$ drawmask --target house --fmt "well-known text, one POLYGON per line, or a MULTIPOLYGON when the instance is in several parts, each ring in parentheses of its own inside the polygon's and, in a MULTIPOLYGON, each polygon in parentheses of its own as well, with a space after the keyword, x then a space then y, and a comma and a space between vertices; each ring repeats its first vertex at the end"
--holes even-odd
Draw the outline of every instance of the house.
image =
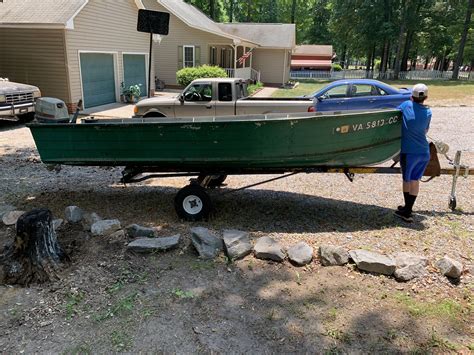
POLYGON ((291 70, 331 70, 332 61, 333 53, 333 49, 332 45, 300 45, 295 47, 292 54, 291 63, 291 70))
MULTIPOLYGON (((144 96, 148 91, 148 59, 150 34, 137 32, 138 9, 145 9, 170 12, 170 35, 161 37, 161 43, 155 45, 152 61, 151 78, 156 76, 169 85, 176 85, 176 71, 183 67, 205 64, 219 65, 227 70, 230 76, 239 76, 261 80, 268 84, 281 85, 289 80, 290 57, 295 39, 295 25, 279 24, 217 24, 192 6, 177 0, 1 0, 0 8, 0 77, 6 77, 13 81, 31 84, 40 87, 43 95, 60 98, 66 102, 70 110, 74 110, 75 105, 81 98, 86 108, 119 101, 121 84, 126 86, 140 84, 144 96), (251 55, 240 65, 237 59, 250 51, 251 55)), ((150 90, 155 89, 153 81, 150 90)))
POLYGON ((119 101, 121 85, 141 84, 143 94, 147 94, 147 72, 149 45, 149 35, 136 31, 138 10, 143 7, 140 1, 128 0, 3 0, 0 4, 0 77, 7 77, 12 81, 27 83, 39 86, 44 96, 58 97, 66 102, 70 109, 82 98, 86 108, 119 101))
POLYGON ((289 79, 291 52, 295 45, 295 24, 290 24, 216 23, 195 7, 180 0, 142 0, 147 9, 166 12, 170 13, 170 31, 168 36, 163 36, 160 44, 155 46, 154 57, 156 75, 168 85, 176 85, 176 72, 183 67, 196 66, 203 64, 216 65, 226 69, 230 76, 259 79, 267 85, 281 85, 286 83, 289 79), (251 54, 242 66, 237 60, 250 50, 251 54))

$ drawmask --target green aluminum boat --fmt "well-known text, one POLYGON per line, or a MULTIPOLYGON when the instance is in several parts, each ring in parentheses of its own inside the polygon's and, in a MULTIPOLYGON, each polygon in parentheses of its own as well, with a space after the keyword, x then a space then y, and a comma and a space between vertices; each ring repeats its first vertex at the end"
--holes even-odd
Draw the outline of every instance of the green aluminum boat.
POLYGON ((29 125, 43 163, 51 164, 111 166, 141 166, 155 167, 156 171, 183 172, 221 172, 290 170, 318 167, 346 167, 377 164, 388 160, 399 152, 401 132, 401 113, 397 109, 367 112, 311 113, 215 117, 177 118, 104 119, 100 120, 84 119, 79 123, 42 123, 34 122, 29 125))

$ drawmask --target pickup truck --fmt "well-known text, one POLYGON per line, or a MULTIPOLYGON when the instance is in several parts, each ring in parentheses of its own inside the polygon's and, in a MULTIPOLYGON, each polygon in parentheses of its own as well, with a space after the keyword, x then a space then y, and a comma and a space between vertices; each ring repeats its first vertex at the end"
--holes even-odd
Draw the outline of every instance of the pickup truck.
POLYGON ((42 95, 38 87, 19 83, 11 82, 7 79, 0 78, 0 119, 15 119, 17 116, 20 120, 27 121, 34 119, 35 105, 35 100, 42 95))
POLYGON ((186 117, 209 116, 222 116, 279 113, 313 112, 314 108, 312 98, 308 97, 302 98, 263 98, 249 97, 246 83, 243 79, 231 78, 207 78, 195 80, 186 87, 181 94, 171 98, 157 97, 145 99, 137 103, 134 109, 135 117, 186 117))

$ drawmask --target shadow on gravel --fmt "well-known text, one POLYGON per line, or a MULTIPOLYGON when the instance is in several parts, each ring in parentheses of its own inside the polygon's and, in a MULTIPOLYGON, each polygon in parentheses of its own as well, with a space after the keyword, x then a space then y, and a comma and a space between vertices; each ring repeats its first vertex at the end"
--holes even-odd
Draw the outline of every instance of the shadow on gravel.
POLYGON ((24 127, 24 123, 19 121, 14 121, 2 119, 0 117, 0 132, 8 131, 24 127))
MULTIPOLYGON (((246 230, 270 233, 277 232, 297 233, 304 232, 349 232, 369 230, 379 230, 396 226, 401 226, 415 230, 424 230, 424 215, 417 215, 414 223, 409 224, 399 221, 393 214, 393 210, 378 206, 297 193, 267 190, 249 190, 224 196, 215 191, 210 193, 214 204, 214 212, 209 221, 196 223, 213 229, 240 228, 246 230)), ((22 208, 47 207, 57 215, 62 215, 65 207, 69 205, 76 205, 88 211, 93 211, 106 218, 119 218, 123 223, 174 224, 179 222, 174 209, 174 197, 179 190, 172 187, 121 186, 107 187, 102 191, 87 190, 78 192, 78 186, 74 185, 75 192, 62 189, 58 191, 44 192, 32 199, 25 200, 22 208)))

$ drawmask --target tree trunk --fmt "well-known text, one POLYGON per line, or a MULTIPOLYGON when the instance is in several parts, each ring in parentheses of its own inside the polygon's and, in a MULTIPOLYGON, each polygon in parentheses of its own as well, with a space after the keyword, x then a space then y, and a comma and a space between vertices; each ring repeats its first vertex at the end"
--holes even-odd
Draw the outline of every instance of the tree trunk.
POLYGON ((371 67, 372 75, 371 73, 370 77, 373 78, 373 73, 375 69, 375 59, 376 49, 376 45, 374 44, 373 46, 371 60, 371 67))
POLYGON ((384 43, 382 58, 381 63, 380 71, 381 73, 385 73, 387 70, 389 56, 390 50, 390 42, 387 38, 384 43))
POLYGON ((52 214, 48 209, 35 209, 22 215, 17 222, 17 230, 15 239, 13 243, 5 248, 4 253, 0 255, 0 263, 2 267, 0 270, 0 283, 11 284, 17 284, 26 286, 32 283, 41 283, 57 279, 56 271, 62 263, 69 260, 57 241, 57 237, 53 227, 52 214))
POLYGON ((401 47, 403 40, 404 35, 406 26, 407 15, 407 11, 406 0, 402 0, 401 7, 401 20, 397 45, 394 66, 394 79, 397 80, 399 75, 400 69, 400 63, 401 47))
POLYGON ((459 71, 459 67, 462 65, 464 53, 464 48, 466 43, 469 26, 473 9, 474 0, 469 0, 466 15, 463 31, 459 48, 457 56, 455 62, 453 70, 453 74, 452 79, 456 80, 458 79, 459 71))
POLYGON ((209 11, 211 19, 216 20, 215 15, 215 0, 209 0, 209 11))
POLYGON ((408 31, 407 34, 404 48, 401 63, 401 71, 407 71, 408 67, 408 60, 412 42, 413 41, 414 31, 408 31))
POLYGON ((251 10, 252 6, 251 5, 252 1, 251 0, 247 0, 247 15, 246 22, 251 22, 251 10))
POLYGON ((297 4, 297 0, 292 0, 291 15, 291 23, 294 24, 296 23, 296 14, 297 4))
POLYGON ((345 68, 346 57, 347 47, 348 46, 344 45, 343 48, 342 54, 340 62, 342 63, 341 66, 343 68, 345 68))
POLYGON ((372 60, 372 52, 370 49, 367 54, 366 70, 366 74, 365 77, 368 78, 369 78, 369 74, 372 60))
POLYGON ((430 62, 431 59, 428 55, 425 59, 424 70, 427 70, 429 62, 430 62))
POLYGON ((234 12, 234 0, 230 0, 229 15, 229 20, 231 24, 233 22, 234 12))

